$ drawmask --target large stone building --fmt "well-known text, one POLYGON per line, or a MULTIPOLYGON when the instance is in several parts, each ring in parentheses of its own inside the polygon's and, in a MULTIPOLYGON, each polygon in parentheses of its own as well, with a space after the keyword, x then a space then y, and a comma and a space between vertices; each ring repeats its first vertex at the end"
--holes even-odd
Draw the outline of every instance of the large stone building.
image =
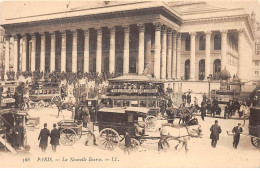
POLYGON ((79 71, 90 72, 108 72, 112 73, 119 72, 124 74, 131 73, 143 74, 145 70, 153 74, 156 78, 173 80, 177 83, 190 81, 197 82, 205 81, 210 74, 217 80, 221 71, 225 68, 233 75, 237 74, 242 81, 253 80, 252 67, 252 59, 255 45, 253 20, 242 8, 234 9, 219 8, 213 7, 203 2, 121 2, 105 1, 97 3, 94 7, 90 7, 45 14, 6 19, 2 25, 5 30, 6 47, 10 45, 10 38, 14 45, 13 51, 5 51, 5 71, 11 69, 15 71, 54 71, 75 72, 79 71), (14 60, 9 60, 12 52, 14 60))

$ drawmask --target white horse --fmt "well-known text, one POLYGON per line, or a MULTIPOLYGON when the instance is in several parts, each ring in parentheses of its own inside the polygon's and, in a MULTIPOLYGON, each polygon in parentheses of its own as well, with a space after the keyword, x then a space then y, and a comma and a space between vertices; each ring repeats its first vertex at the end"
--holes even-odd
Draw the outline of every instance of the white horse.
POLYGON ((184 126, 168 124, 167 124, 161 128, 160 131, 160 139, 158 143, 158 150, 165 148, 169 148, 169 143, 166 141, 173 139, 171 140, 176 140, 179 142, 175 147, 176 151, 178 147, 182 142, 182 145, 181 150, 184 146, 185 148, 186 153, 188 150, 187 144, 190 137, 201 137, 201 131, 202 133, 201 127, 200 125, 184 126))

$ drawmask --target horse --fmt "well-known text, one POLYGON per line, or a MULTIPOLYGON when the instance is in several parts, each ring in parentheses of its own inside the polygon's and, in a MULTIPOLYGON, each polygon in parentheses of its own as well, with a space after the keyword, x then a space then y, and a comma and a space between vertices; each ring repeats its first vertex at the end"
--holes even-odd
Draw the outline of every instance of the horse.
MULTIPOLYGON (((56 105, 58 109, 58 113, 57 118, 59 117, 60 112, 62 112, 62 110, 67 110, 72 112, 73 114, 75 107, 76 109, 77 103, 75 99, 73 100, 72 98, 68 98, 70 99, 66 102, 58 101, 54 104, 56 105)), ((73 116, 72 117, 73 119, 73 116)))
POLYGON ((170 139, 179 141, 177 142, 179 143, 175 146, 175 150, 177 150, 179 145, 182 143, 182 145, 181 150, 184 146, 185 148, 185 152, 188 152, 188 141, 190 138, 191 137, 201 137, 202 130, 200 125, 188 126, 181 126, 179 125, 175 126, 171 125, 173 126, 165 125, 167 126, 163 126, 160 130, 160 139, 158 143, 158 151, 159 151, 164 148, 164 147, 169 148, 169 144, 167 141, 170 139))
POLYGON ((181 120, 183 124, 188 124, 196 110, 197 110, 196 106, 191 106, 189 107, 185 107, 182 109, 180 109, 179 114, 180 112, 180 116, 179 125, 181 122, 181 120))

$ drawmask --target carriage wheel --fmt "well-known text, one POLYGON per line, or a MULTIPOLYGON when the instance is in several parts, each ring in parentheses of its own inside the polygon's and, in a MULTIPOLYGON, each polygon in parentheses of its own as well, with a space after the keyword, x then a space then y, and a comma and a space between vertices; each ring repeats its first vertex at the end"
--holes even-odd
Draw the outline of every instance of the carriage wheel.
POLYGON ((61 98, 62 97, 58 95, 53 97, 52 96, 51 103, 51 104, 53 108, 57 106, 58 106, 59 102, 60 104, 62 100, 61 98))
POLYGON ((154 116, 149 116, 145 118, 146 128, 150 129, 148 128, 154 128, 155 127, 155 123, 157 120, 158 119, 154 116))
POLYGON ((60 140, 61 144, 63 144, 65 146, 71 146, 75 143, 76 139, 76 135, 77 136, 75 131, 73 129, 69 129, 65 128, 66 129, 62 129, 60 133, 60 140))
POLYGON ((104 149, 112 150, 118 146, 119 142, 119 135, 114 129, 110 128, 106 128, 102 130, 101 129, 99 136, 99 145, 104 149))
POLYGON ((140 145, 140 142, 137 140, 133 138, 131 138, 131 145, 132 143, 131 150, 133 151, 137 151, 140 145))
POLYGON ((260 139, 253 137, 251 137, 251 142, 254 147, 260 148, 260 139))

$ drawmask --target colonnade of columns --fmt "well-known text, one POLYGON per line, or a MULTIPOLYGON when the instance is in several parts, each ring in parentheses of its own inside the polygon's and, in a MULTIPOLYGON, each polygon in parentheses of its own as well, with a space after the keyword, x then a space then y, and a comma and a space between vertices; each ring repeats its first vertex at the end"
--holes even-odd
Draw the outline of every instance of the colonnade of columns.
MULTIPOLYGON (((153 73, 156 78, 165 79, 180 79, 181 75, 181 34, 171 28, 161 24, 160 22, 153 23, 155 29, 154 38, 154 68, 153 73)), ((145 63, 151 63, 151 33, 146 38, 145 33, 145 24, 137 24, 139 38, 137 62, 137 74, 143 74, 145 68, 145 63)), ((31 52, 30 67, 27 66, 27 46, 28 46, 26 34, 22 34, 20 41, 22 41, 23 49, 24 49, 21 56, 21 71, 27 71, 29 67, 32 72, 36 70, 36 36, 35 33, 31 35, 31 43, 32 41, 31 52)), ((130 37, 130 26, 127 25, 122 26, 124 31, 123 62, 123 74, 129 73, 129 57, 130 49, 129 45, 130 37)), ((108 28, 110 33, 109 64, 109 72, 114 74, 116 62, 115 59, 116 47, 115 30, 117 29, 113 26, 108 28)), ((96 64, 96 72, 102 73, 102 28, 95 28, 97 31, 96 64)), ((84 72, 89 72, 90 56, 90 29, 84 29, 84 72)), ((195 81, 195 48, 196 44, 195 42, 196 32, 190 32, 190 79, 195 81)), ((72 30, 72 72, 77 72, 77 50, 78 46, 77 41, 78 35, 77 30, 72 30)), ((206 38, 205 59, 205 76, 210 75, 210 47, 211 31, 205 31, 206 38)), ((60 31, 61 35, 61 72, 66 72, 66 41, 67 35, 64 29, 63 31, 60 31)), ((227 30, 222 30, 221 35, 222 39, 221 44, 221 65, 223 69, 226 65, 227 41, 227 30)), ((50 35, 51 39, 50 54, 50 71, 55 71, 55 56, 56 36, 55 32, 51 32, 50 35)), ((45 59, 46 33, 39 33, 41 38, 40 71, 45 71, 45 59)), ((18 35, 12 35, 14 39, 14 59, 13 70, 17 73, 19 56, 18 49, 18 35)), ((5 72, 9 70, 9 66, 10 54, 9 50, 10 42, 10 38, 9 34, 6 38, 5 65, 5 72)), ((242 47, 239 44, 239 50, 240 52, 242 47)))

